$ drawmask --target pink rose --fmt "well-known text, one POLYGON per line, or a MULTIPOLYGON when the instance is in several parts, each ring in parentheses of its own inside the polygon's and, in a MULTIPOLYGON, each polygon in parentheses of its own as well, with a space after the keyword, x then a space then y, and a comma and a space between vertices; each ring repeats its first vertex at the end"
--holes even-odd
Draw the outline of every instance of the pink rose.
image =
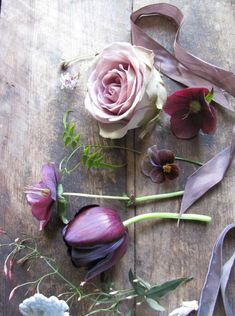
POLYGON ((100 129, 100 136, 108 138, 120 138, 124 136, 129 129, 133 129, 145 124, 155 117, 166 101, 167 94, 159 72, 154 68, 154 56, 153 52, 142 47, 132 45, 128 43, 121 43, 117 42, 104 49, 102 53, 96 58, 92 66, 92 71, 87 84, 88 90, 85 101, 86 108, 99 123, 100 129))

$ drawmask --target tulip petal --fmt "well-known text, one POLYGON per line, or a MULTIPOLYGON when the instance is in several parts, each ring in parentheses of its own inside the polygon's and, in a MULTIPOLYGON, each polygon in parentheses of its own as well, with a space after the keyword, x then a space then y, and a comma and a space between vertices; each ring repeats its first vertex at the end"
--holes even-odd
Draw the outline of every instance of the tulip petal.
POLYGON ((187 180, 185 187, 183 198, 181 205, 180 214, 184 214, 190 206, 201 197, 210 189, 218 183, 222 181, 231 162, 234 156, 235 152, 235 129, 233 133, 231 145, 220 152, 210 160, 201 167, 194 172, 187 180))
POLYGON ((109 269, 114 265, 122 258, 125 253, 127 249, 128 243, 128 233, 126 232, 122 243, 114 252, 110 254, 102 260, 98 261, 98 263, 92 268, 88 271, 85 277, 85 281, 88 281, 101 273, 109 269))
POLYGON ((118 214, 113 210, 107 208, 96 206, 86 207, 85 211, 79 212, 74 219, 70 221, 63 231, 63 235, 64 239, 68 245, 76 247, 93 246, 99 244, 109 243, 120 238, 125 232, 125 228, 118 214))
POLYGON ((171 129, 173 133, 177 138, 184 139, 190 139, 196 136, 198 133, 200 129, 201 123, 200 116, 196 114, 191 114, 187 116, 187 112, 185 110, 181 110, 174 114, 171 118, 171 129))
POLYGON ((74 246, 71 250, 71 255, 73 263, 77 266, 83 266, 90 265, 92 266, 97 263, 97 260, 100 259, 104 258, 111 253, 113 253, 116 249, 120 247, 120 246, 124 241, 124 236, 115 242, 107 244, 96 246, 98 247, 93 247, 87 248, 89 247, 79 248, 74 248, 74 246))

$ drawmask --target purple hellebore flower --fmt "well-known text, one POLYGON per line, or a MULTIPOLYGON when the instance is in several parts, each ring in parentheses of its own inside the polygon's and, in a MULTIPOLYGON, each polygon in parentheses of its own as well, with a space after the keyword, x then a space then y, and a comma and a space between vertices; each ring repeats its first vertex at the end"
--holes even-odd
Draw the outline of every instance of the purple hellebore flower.
POLYGON ((207 134, 213 134, 216 128, 216 111, 214 107, 207 102, 206 97, 210 91, 206 88, 188 88, 181 90, 177 91, 168 97, 167 101, 164 107, 164 111, 171 116, 171 129, 173 133, 177 138, 186 139, 190 139, 196 136, 200 129, 207 134))
POLYGON ((50 162, 42 166, 41 172, 42 178, 39 182, 34 185, 26 187, 25 194, 26 192, 26 198, 28 202, 32 208, 31 210, 34 217, 38 219, 40 223, 40 230, 42 230, 50 219, 52 208, 53 203, 57 198, 57 185, 59 180, 59 176, 56 170, 54 163, 50 162))
POLYGON ((148 149, 147 153, 144 158, 142 162, 141 168, 144 175, 150 177, 153 182, 160 183, 164 182, 167 179, 172 180, 178 177, 180 171, 178 165, 174 164, 175 156, 173 152, 172 151, 163 149, 164 150, 158 150, 156 144, 148 149))
POLYGON ((63 230, 62 232, 64 240, 68 247, 73 264, 77 267, 84 267, 88 269, 88 271, 85 277, 85 281, 89 280, 112 267, 117 261, 119 261, 126 251, 128 243, 128 234, 117 212, 111 209, 99 206, 100 205, 88 205, 79 210, 79 211, 63 230))

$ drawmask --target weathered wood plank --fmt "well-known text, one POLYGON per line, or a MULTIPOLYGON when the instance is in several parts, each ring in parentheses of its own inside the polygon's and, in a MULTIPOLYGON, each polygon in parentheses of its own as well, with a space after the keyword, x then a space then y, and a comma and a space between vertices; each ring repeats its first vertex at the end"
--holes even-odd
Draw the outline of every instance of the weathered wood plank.
MULTIPOLYGON (((180 288, 163 300, 168 312, 177 306, 183 300, 191 300, 198 299, 206 273, 212 248, 217 236, 226 225, 234 221, 235 212, 234 203, 234 163, 230 169, 224 181, 209 193, 190 209, 190 213, 199 213, 208 214, 213 217, 213 222, 208 226, 190 223, 182 223, 178 229, 174 222, 166 222, 154 225, 149 223, 139 224, 136 228, 136 268, 137 274, 153 282, 162 282, 166 280, 191 274, 195 279, 186 285, 180 288)), ((234 3, 227 0, 217 2, 212 4, 208 1, 188 1, 165 1, 178 6, 185 13, 185 21, 181 34, 180 41, 182 45, 196 55, 207 61, 233 71, 235 70, 234 58, 232 57, 235 46, 235 39, 232 30, 235 26, 234 13, 234 3)), ((235 115, 218 107, 218 127, 215 136, 202 135, 191 141, 181 141, 172 136, 165 122, 163 127, 157 126, 154 133, 142 143, 138 139, 138 131, 136 135, 136 144, 141 151, 145 151, 148 146, 156 144, 161 148, 171 149, 181 156, 193 158, 204 161, 208 160, 216 153, 229 144, 235 115)), ((177 182, 160 185, 151 184, 151 181, 139 174, 141 156, 137 161, 136 178, 136 195, 141 195, 182 189, 187 176, 192 173, 194 167, 182 164, 182 174, 177 182)), ((159 17, 152 17, 138 22, 155 38, 172 51, 172 45, 174 26, 164 19, 159 17)), ((179 211, 179 199, 162 203, 151 204, 137 208, 137 214, 152 211, 179 211)), ((134 10, 151 3, 153 1, 139 0, 134 0, 134 10)), ((175 91, 179 86, 166 78, 167 92, 175 91)), ((144 307, 138 309, 136 315, 157 315, 144 307)), ((231 284, 231 301, 234 309, 234 284, 231 284)), ((234 242, 229 244, 228 249, 234 250, 234 242)), ((223 312, 219 308, 216 315, 223 316, 223 312)), ((234 99, 230 100, 234 105, 234 99)), ((168 315, 167 312, 160 315, 168 315)))
MULTIPOLYGON (((16 3, 11 1, 3 1, 2 12, 0 22, 1 45, 0 54, 0 95, 1 103, 0 112, 1 127, 0 131, 1 147, 1 158, 2 162, 0 167, 1 181, 0 185, 1 199, 1 210, 0 227, 5 228, 13 238, 19 236, 22 232, 39 238, 39 242, 43 251, 57 260, 58 264, 69 279, 78 284, 82 281, 82 275, 72 266, 60 233, 62 227, 54 215, 45 233, 39 233, 36 221, 32 219, 29 208, 26 204, 23 192, 24 186, 38 179, 41 164, 48 161, 52 160, 58 163, 63 156, 61 139, 62 127, 61 121, 63 113, 66 109, 71 108, 75 110, 74 116, 77 120, 79 129, 85 143, 107 143, 99 138, 97 125, 85 111, 83 102, 85 94, 85 79, 88 62, 79 63, 78 68, 83 72, 76 93, 61 91, 59 87, 59 64, 61 58, 72 58, 78 55, 93 54, 100 51, 107 45, 116 41, 130 41, 130 35, 129 16, 131 12, 131 1, 119 3, 113 0, 107 1, 53 1, 38 1, 20 0, 16 3)), ((116 194, 121 194, 127 191, 127 183, 126 172, 125 168, 116 172, 107 171, 89 172, 82 171, 64 181, 66 190, 91 193, 116 194)), ((24 290, 19 291, 12 302, 8 303, 8 296, 12 286, 30 279, 34 279, 46 271, 45 266, 41 265, 37 269, 31 269, 30 273, 22 272, 14 273, 14 279, 12 284, 7 284, 1 272, 1 309, 4 315, 18 315, 18 304, 24 299, 24 290)), ((129 251, 118 267, 114 268, 111 274, 120 287, 124 287, 128 282, 126 278, 128 270, 133 264, 133 256, 134 248, 131 243, 129 251)), ((72 199, 70 213, 71 218, 82 205, 96 202, 83 199, 72 199)), ((48 295, 59 293, 62 288, 60 282, 50 281, 44 290, 48 295)), ((119 211, 125 219, 125 208, 122 203, 99 202, 111 206, 119 211)), ((126 153, 120 152, 109 159, 121 162, 126 159, 126 153)), ((74 314, 84 314, 87 308, 81 303, 74 314)), ((6 252, 0 258, 2 266, 6 252)), ((132 147, 132 141, 130 137, 129 143, 132 147)), ((132 172, 130 166, 127 172, 132 172)), ((124 144, 125 140, 119 143, 124 144)))

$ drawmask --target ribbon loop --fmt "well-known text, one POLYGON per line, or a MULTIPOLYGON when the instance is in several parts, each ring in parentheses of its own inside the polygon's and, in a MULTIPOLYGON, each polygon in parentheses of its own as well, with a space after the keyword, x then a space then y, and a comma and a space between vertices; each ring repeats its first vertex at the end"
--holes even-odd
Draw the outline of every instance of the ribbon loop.
POLYGON ((145 47, 154 51, 155 55, 155 67, 159 69, 163 73, 170 78, 189 87, 205 87, 209 89, 214 88, 214 96, 213 100, 228 109, 233 111, 232 107, 228 102, 223 93, 224 90, 235 97, 235 75, 231 72, 225 70, 219 67, 215 66, 200 59, 191 54, 181 47, 178 42, 180 31, 184 17, 182 12, 177 7, 170 4, 162 3, 157 4, 148 5, 132 13, 131 18, 132 40, 133 44, 145 47), (137 25, 137 21, 145 16, 154 16, 159 15, 169 18, 175 22, 177 27, 174 44, 174 50, 175 56, 144 32, 142 28, 137 25))

